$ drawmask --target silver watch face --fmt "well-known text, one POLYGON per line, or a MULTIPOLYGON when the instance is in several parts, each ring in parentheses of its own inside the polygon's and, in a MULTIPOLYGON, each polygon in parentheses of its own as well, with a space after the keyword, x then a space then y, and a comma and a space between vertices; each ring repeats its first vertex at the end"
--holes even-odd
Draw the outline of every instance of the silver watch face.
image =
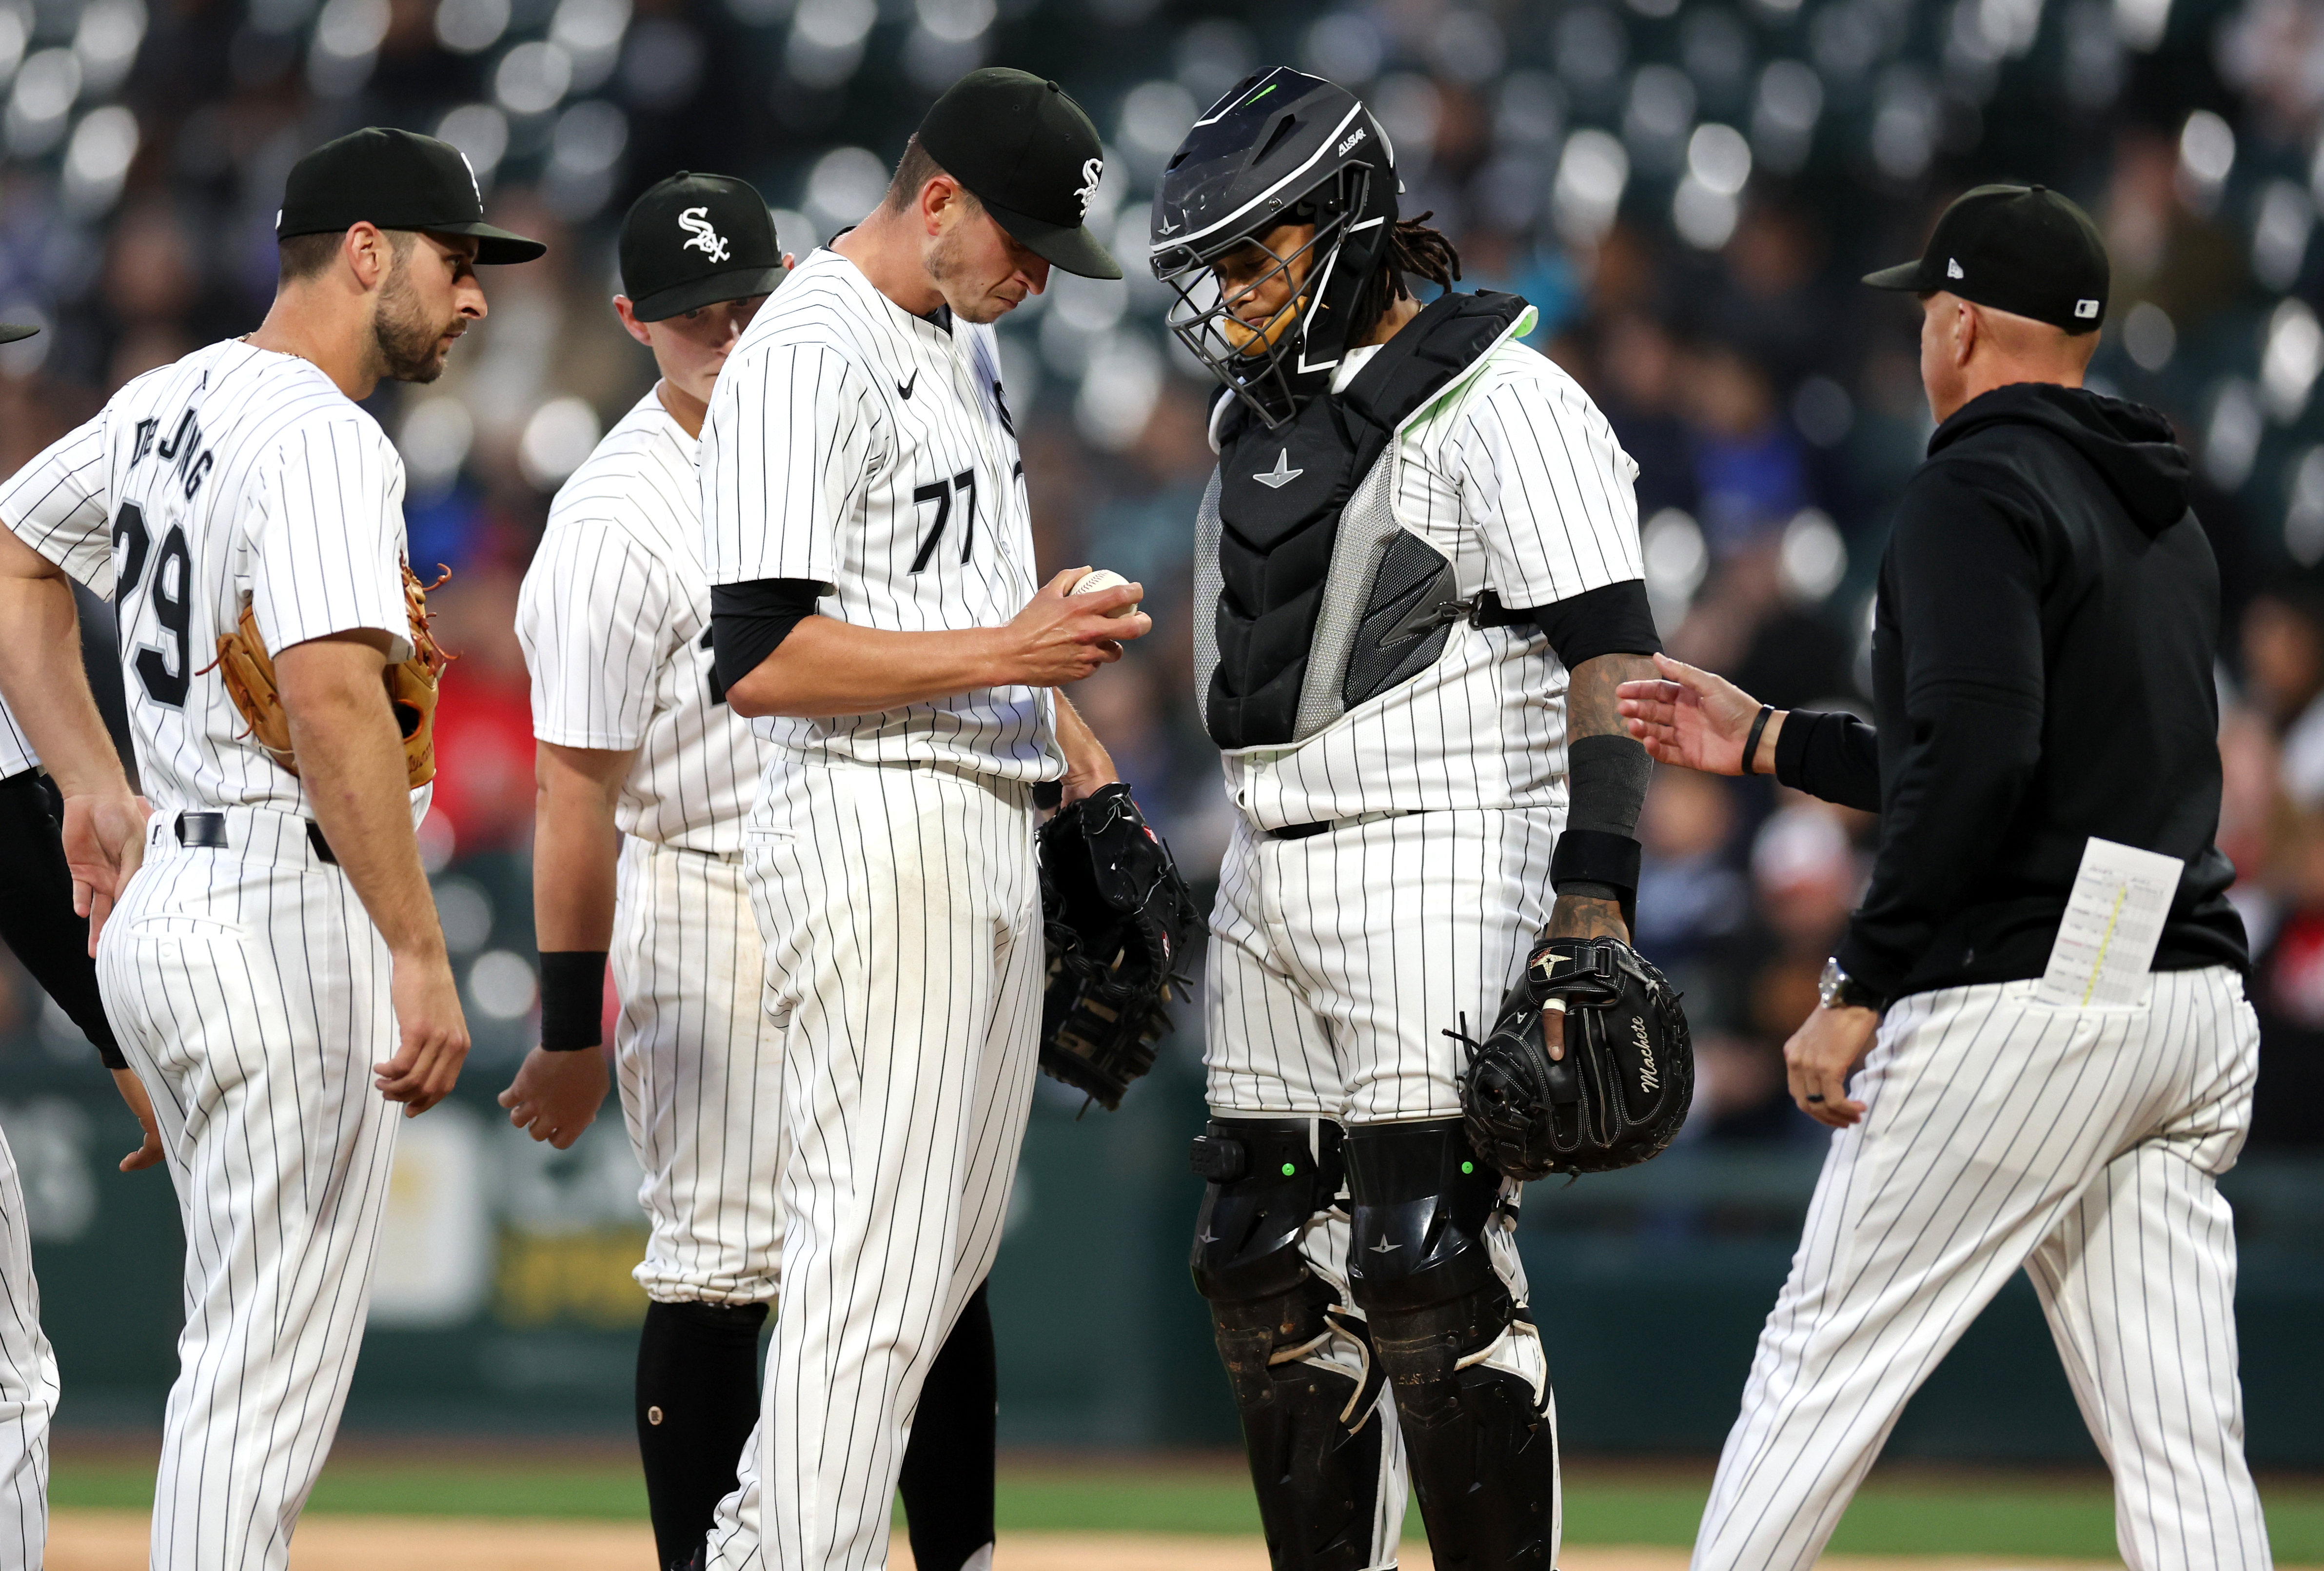
POLYGON ((1818 990, 1821 1005, 1828 1009, 1837 1004, 1840 989, 1847 979, 1835 958, 1828 958, 1818 978, 1818 990))

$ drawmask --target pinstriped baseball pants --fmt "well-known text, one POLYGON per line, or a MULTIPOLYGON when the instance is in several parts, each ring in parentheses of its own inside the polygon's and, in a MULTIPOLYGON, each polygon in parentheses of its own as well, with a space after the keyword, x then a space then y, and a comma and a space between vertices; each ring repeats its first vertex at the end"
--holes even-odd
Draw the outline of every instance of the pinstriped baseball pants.
POLYGON ((626 837, 619 862, 616 927, 610 964, 622 1008, 615 1030, 615 1059, 624 1120, 643 1174, 639 1198, 651 1224, 646 1255, 632 1273, 654 1300, 735 1305, 774 1300, 782 1229, 778 1186, 782 1146, 781 1049, 779 1031, 764 1009, 764 952, 742 861, 626 837))
POLYGON ((1464 1049, 1443 1033, 1466 1018, 1470 1031, 1488 1034, 1504 994, 1521 972, 1535 936, 1549 920, 1547 867, 1560 823, 1553 809, 1418 812, 1286 842, 1237 822, 1223 861, 1206 964, 1204 1058, 1209 1106, 1219 1115, 1317 1115, 1352 1124, 1458 1117, 1464 1049))
POLYGON ((2233 1164, 2246 1133, 2258 1049, 2256 1023, 2236 974, 2217 968, 2154 974, 2144 1001, 2128 1009, 2061 1009, 2040 1003, 2033 982, 1968 986, 1911 996, 1889 1011, 1853 1090, 1867 1115, 1834 1136, 1789 1277, 1762 1334, 1737 1423, 1725 1446, 1693 1556, 1694 1571, 1797 1571, 1812 1564, 1909 1398, 2012 1273, 2023 1267, 2034 1281, 2080 1409, 2115 1476, 2118 1548, 2130 1571, 2266 1571, 2271 1558, 2259 1502, 2245 1458, 2234 1308, 2236 1252, 2230 1213, 2214 1181, 2233 1164))
POLYGON ((30 1251, 26 1207, 16 1165, 4 1138, 0 1138, 0 1571, 36 1571, 42 1565, 48 1521, 49 1429, 59 1395, 58 1372, 51 1345, 40 1325, 40 1298, 30 1251))
POLYGON ((180 1371, 168 1399, 152 1523, 153 1571, 283 1571, 296 1523, 336 1431, 363 1336, 400 1112, 373 1087, 373 1068, 397 1046, 386 948, 345 873, 313 855, 301 818, 254 809, 226 813, 229 850, 179 846, 163 813, 148 824, 147 859, 106 926, 97 958, 101 993, 126 1057, 151 1096, 185 1227, 185 1325, 179 1340, 180 1371))
POLYGON ((996 1254, 1029 1108, 1045 962, 1028 787, 927 766, 792 765, 780 772, 746 831, 746 858, 768 956, 768 1008, 781 1026, 788 1150, 783 1161, 781 1294, 758 1431, 709 1538, 708 1566, 733 1571, 876 1571, 886 1564, 892 1503, 914 1410, 928 1369, 996 1254))

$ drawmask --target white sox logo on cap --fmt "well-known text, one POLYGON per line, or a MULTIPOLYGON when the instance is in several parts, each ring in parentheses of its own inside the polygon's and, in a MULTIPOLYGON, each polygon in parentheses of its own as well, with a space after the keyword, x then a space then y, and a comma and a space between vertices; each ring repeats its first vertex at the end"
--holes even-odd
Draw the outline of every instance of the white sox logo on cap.
POLYGON ((1074 193, 1080 203, 1079 221, 1085 222, 1091 207, 1097 193, 1102 171, 1102 160, 1096 158, 1085 160, 1082 167, 1084 183, 1074 193))
POLYGON ((681 244, 681 249, 696 249, 702 251, 713 263, 725 262, 730 253, 729 243, 718 234, 707 217, 707 206, 696 206, 681 210, 678 220, 679 226, 691 236, 681 244))

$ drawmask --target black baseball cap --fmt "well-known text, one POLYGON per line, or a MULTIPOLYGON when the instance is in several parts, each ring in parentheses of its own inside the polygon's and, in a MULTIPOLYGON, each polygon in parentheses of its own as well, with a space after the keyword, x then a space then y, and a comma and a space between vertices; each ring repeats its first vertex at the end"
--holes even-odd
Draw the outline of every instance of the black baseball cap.
POLYGON ((1120 279, 1122 269, 1084 223, 1103 171, 1103 149, 1089 116, 1053 81, 1008 68, 987 68, 969 73, 946 90, 931 107, 918 130, 920 145, 940 167, 976 198, 1010 236, 1052 264, 1086 278, 1120 279))
POLYGON ((0 345, 15 342, 34 336, 41 330, 36 325, 0 324, 0 345))
POLYGON ((1973 302, 2047 323, 2075 336, 2096 330, 2103 324, 2111 272, 2103 242, 2089 216, 2070 199, 2041 185, 1992 184, 1975 188, 1956 199, 1940 217, 1921 259, 1868 274, 1862 281, 1876 288, 1922 292, 1947 291, 1973 302))
POLYGON ((776 228, 767 205, 752 186, 733 177, 681 171, 650 187, 627 211, 619 232, 619 263, 623 288, 640 321, 659 321, 702 306, 771 292, 785 276, 776 228))
POLYGON ((342 232, 357 222, 369 222, 384 230, 414 230, 477 237, 479 264, 527 263, 545 254, 546 245, 484 223, 480 189, 466 156, 447 142, 400 129, 369 126, 326 143, 300 159, 289 173, 276 228, 278 241, 305 235, 342 232))

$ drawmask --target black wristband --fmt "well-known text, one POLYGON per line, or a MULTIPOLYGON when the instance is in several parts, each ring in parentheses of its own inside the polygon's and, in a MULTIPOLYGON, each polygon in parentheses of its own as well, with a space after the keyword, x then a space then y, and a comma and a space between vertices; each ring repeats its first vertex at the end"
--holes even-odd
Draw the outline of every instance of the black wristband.
POLYGON ((540 953, 541 1021, 541 1047, 549 1051, 576 1051, 602 1046, 604 978, 607 951, 554 951, 540 953))
POLYGON ((1774 705, 1763 703, 1748 734, 1742 753, 1740 772, 1747 777, 1757 772, 1754 766, 1756 754, 1766 726, 1774 712, 1774 705))
POLYGON ((1562 894, 1569 892, 1569 886, 1582 883, 1610 887, 1625 895, 1635 896, 1642 858, 1642 846, 1635 837, 1594 830, 1569 828, 1559 836, 1553 853, 1550 873, 1553 888, 1562 894))

